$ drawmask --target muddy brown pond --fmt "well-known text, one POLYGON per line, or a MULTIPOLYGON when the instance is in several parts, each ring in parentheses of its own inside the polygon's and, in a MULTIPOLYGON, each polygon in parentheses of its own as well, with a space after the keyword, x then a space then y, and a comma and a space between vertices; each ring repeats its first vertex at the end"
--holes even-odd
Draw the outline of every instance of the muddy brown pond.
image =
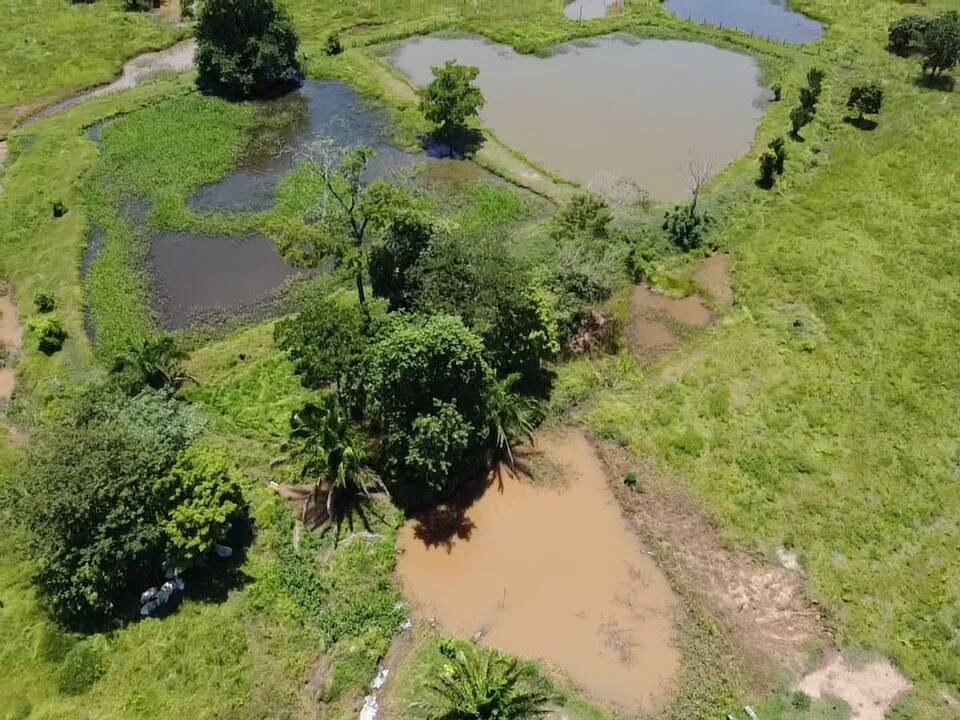
POLYGON ((710 163, 716 171, 749 149, 769 94, 760 84, 758 67, 751 57, 704 44, 680 41, 644 40, 617 34, 578 44, 563 44, 548 58, 522 55, 505 46, 476 38, 420 37, 396 44, 389 57, 393 65, 419 87, 431 80, 431 68, 451 59, 480 68, 479 81, 487 102, 480 116, 502 141, 563 176, 587 184, 600 174, 632 179, 658 200, 678 200, 687 196, 689 183, 685 171, 691 160, 710 163))
POLYGON ((666 0, 664 7, 678 17, 725 28, 735 28, 748 33, 795 44, 809 43, 820 39, 824 29, 819 22, 789 8, 789 0, 666 0))
POLYGON ((420 617, 435 618, 445 630, 464 638, 481 637, 484 644, 521 656, 543 660, 561 671, 597 701, 625 712, 656 709, 670 691, 681 658, 672 638, 676 598, 660 570, 630 530, 609 487, 601 461, 589 441, 579 432, 571 430, 542 436, 536 447, 548 467, 535 482, 501 470, 478 500, 466 510, 451 533, 437 537, 434 517, 406 524, 399 536, 398 572, 405 594, 420 617))

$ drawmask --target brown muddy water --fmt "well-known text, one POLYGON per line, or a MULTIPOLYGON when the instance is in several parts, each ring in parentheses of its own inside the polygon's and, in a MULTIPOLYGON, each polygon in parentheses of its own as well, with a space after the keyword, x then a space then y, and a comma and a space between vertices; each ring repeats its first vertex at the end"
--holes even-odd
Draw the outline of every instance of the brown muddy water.
POLYGON ((819 22, 789 8, 789 0, 666 0, 663 7, 678 17, 725 28, 734 28, 751 34, 795 44, 815 42, 823 36, 823 27, 819 22))
POLYGON ((564 9, 565 16, 574 20, 584 20, 601 18, 621 12, 623 7, 623 0, 575 0, 566 5, 564 9))
POLYGON ((660 570, 629 528, 609 488, 603 466, 593 446, 580 432, 570 430, 541 437, 535 449, 542 454, 548 469, 534 482, 502 470, 481 497, 464 511, 453 529, 433 515, 407 524, 399 534, 398 574, 405 594, 420 617, 435 618, 444 629, 464 638, 481 637, 483 643, 510 653, 543 661, 560 670, 594 699, 625 712, 656 709, 670 692, 681 659, 672 637, 676 598, 660 570))
POLYGON ((9 401, 12 396, 15 384, 15 374, 11 361, 22 351, 23 328, 19 321, 16 305, 11 294, 7 293, 0 297, 0 345, 4 352, 4 361, 0 367, 0 402, 9 401))
POLYGON ((748 150, 770 93, 760 85, 758 65, 748 56, 704 44, 681 41, 640 40, 628 35, 613 35, 578 44, 562 44, 549 58, 521 55, 507 47, 476 38, 419 37, 394 45, 388 60, 418 87, 431 81, 431 68, 451 59, 480 68, 479 83, 487 102, 480 116, 502 141, 565 177, 588 185, 598 174, 633 179, 657 200, 680 200, 690 193, 686 169, 691 161, 709 162, 716 171, 748 150))
POLYGON ((181 329, 209 317, 226 312, 241 314, 252 312, 270 302, 275 292, 285 280, 296 275, 297 271, 282 258, 272 241, 259 235, 243 238, 220 236, 205 236, 172 231, 159 234, 151 240, 149 255, 150 270, 154 278, 158 309, 168 330, 181 329))
POLYGON ((631 299, 631 318, 626 330, 627 341, 631 350, 645 360, 651 362, 678 348, 682 341, 682 330, 706 327, 713 319, 713 314, 700 297, 693 295, 683 298, 673 298, 653 291, 644 285, 635 286, 631 299))

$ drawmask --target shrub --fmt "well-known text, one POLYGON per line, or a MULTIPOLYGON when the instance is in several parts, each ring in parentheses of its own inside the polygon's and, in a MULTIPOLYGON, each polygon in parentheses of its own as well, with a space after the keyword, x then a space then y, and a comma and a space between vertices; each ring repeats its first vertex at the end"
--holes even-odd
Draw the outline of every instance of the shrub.
POLYGON ((890 25, 888 33, 888 49, 898 55, 905 56, 923 49, 923 37, 930 22, 928 18, 917 15, 908 15, 890 25))
POLYGON ((807 87, 816 99, 819 99, 822 91, 822 82, 825 77, 825 72, 819 68, 811 68, 807 74, 807 87))
POLYGON ((772 152, 766 151, 759 156, 759 163, 760 175, 758 183, 761 187, 770 188, 773 186, 776 172, 776 157, 772 152))
POLYGON ((782 175, 784 171, 787 154, 785 140, 781 137, 777 137, 768 144, 768 147, 773 154, 775 159, 774 167, 777 174, 782 175))
POLYGON ((712 223, 712 217, 706 213, 700 213, 687 206, 675 206, 673 210, 667 212, 662 226, 673 244, 684 253, 700 248, 712 223))
POLYGON ((773 101, 778 103, 781 99, 782 95, 782 86, 780 83, 776 83, 771 86, 771 90, 773 94, 773 101))
POLYGON ((338 33, 332 33, 327 37, 324 48, 326 55, 331 56, 339 55, 343 52, 343 48, 338 33))
POLYGON ((53 217, 57 218, 61 218, 66 214, 68 210, 62 201, 58 200, 53 203, 52 209, 53 217))
POLYGON ((123 6, 126 11, 135 12, 148 12, 155 7, 154 0, 123 0, 123 6))
POLYGON ((847 103, 847 108, 858 111, 858 119, 862 121, 865 114, 878 114, 882 106, 884 95, 883 89, 878 83, 874 82, 869 84, 856 86, 852 87, 850 93, 847 103))
POLYGON ((58 690, 65 695, 78 695, 87 691, 104 674, 106 666, 105 655, 99 644, 94 639, 76 644, 65 656, 57 676, 58 690))
POLYGON ((609 206, 606 201, 599 197, 590 193, 579 193, 566 202, 555 215, 552 222, 551 235, 555 240, 568 239, 581 235, 596 239, 606 238, 609 234, 609 226, 612 220, 612 216, 609 206))
POLYGON ((43 292, 38 292, 34 298, 34 305, 38 313, 46 314, 53 311, 56 306, 55 298, 50 294, 43 292))
POLYGON ((29 322, 28 326, 31 332, 37 337, 39 350, 47 355, 52 355, 61 349, 68 335, 58 318, 48 315, 35 318, 29 322))
POLYGON ((792 110, 790 114, 791 128, 791 135, 795 138, 800 138, 799 131, 811 122, 813 118, 812 113, 801 105, 799 105, 792 110))
POLYGON ((182 564, 196 564, 210 554, 215 544, 226 542, 247 516, 247 507, 243 497, 241 479, 222 451, 209 447, 195 446, 185 452, 170 471, 154 485, 154 492, 162 508, 168 509, 163 524, 171 556, 182 564))
POLYGON ((218 94, 233 98, 245 98, 261 94, 277 84, 296 83, 302 76, 302 69, 297 55, 299 40, 288 12, 273 0, 207 0, 201 4, 196 34, 197 40, 196 60, 199 86, 218 94))
POLYGON ((928 24, 923 33, 923 56, 922 65, 923 71, 935 77, 952 68, 960 62, 960 11, 951 11, 942 14, 928 24))

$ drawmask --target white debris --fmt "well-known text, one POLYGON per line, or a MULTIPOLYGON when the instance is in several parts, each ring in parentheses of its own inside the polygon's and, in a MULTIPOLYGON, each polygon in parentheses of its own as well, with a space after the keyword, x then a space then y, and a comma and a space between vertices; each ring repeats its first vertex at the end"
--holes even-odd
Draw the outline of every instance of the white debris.
POLYGON ((379 668, 377 673, 370 685, 373 690, 379 690, 385 683, 390 672, 388 668, 379 668))

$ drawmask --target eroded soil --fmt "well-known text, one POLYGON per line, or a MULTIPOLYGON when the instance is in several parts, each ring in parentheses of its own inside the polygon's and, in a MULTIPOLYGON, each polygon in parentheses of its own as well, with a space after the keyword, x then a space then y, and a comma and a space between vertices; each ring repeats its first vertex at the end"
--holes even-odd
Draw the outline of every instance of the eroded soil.
POLYGON ((0 348, 2 348, 2 366, 0 366, 0 403, 6 403, 11 399, 15 385, 15 374, 12 363, 22 349, 23 328, 19 322, 17 310, 12 296, 9 292, 0 297, 0 348))
POLYGON ((828 652, 814 671, 805 676, 797 685, 797 689, 814 698, 829 695, 840 698, 851 707, 851 720, 882 720, 898 699, 911 688, 911 684, 887 661, 876 661, 857 667, 851 664, 838 652, 828 652))

